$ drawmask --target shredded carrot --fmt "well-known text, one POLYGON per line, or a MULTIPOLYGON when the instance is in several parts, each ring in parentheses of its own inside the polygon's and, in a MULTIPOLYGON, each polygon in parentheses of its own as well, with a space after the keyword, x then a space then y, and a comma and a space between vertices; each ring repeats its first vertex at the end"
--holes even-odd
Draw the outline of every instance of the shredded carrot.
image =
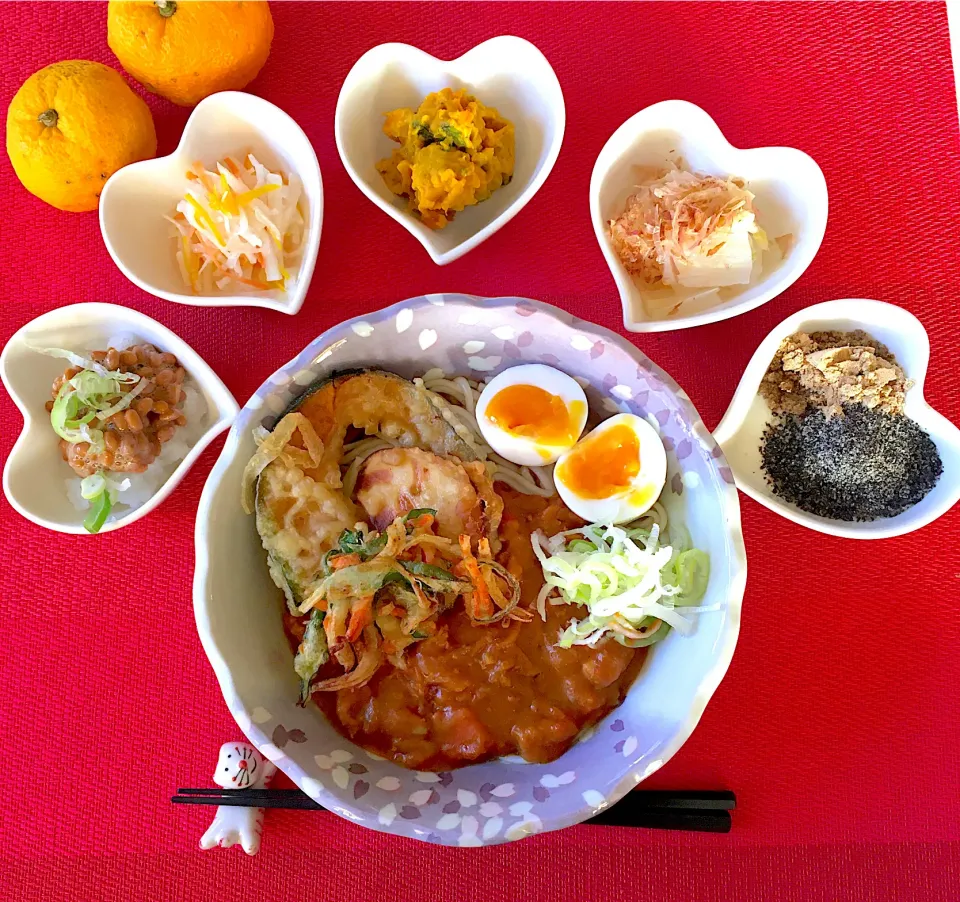
POLYGON ((508 599, 504 595, 495 577, 494 576, 488 586, 494 601, 498 608, 502 609, 506 607, 508 603, 508 599))
POLYGON ((459 542, 463 555, 463 565, 474 588, 473 598, 474 606, 474 619, 485 619, 491 617, 494 612, 493 602, 489 594, 489 590, 481 572, 477 560, 472 553, 470 535, 459 535, 459 542))
POLYGON ((434 517, 430 514, 421 514, 411 525, 415 528, 420 528, 425 529, 431 527, 434 522, 434 517))
POLYGON ((195 237, 199 240, 207 255, 216 266, 216 262, 222 255, 221 251, 213 245, 209 243, 201 233, 195 231, 195 237))
POLYGON ((355 566, 361 563, 360 555, 356 553, 350 553, 348 554, 342 554, 332 557, 329 562, 332 570, 336 571, 351 566, 355 566))
POLYGON ((491 560, 492 556, 489 539, 486 537, 481 537, 478 542, 478 557, 482 560, 491 560))
MULTIPOLYGON (((259 282, 239 276, 232 272, 223 269, 220 265, 217 258, 216 259, 211 252, 210 256, 214 265, 221 277, 225 277, 242 284, 261 290, 268 290, 273 287, 275 287, 275 283, 269 283, 259 282)), ((211 247, 205 242, 203 242, 206 248, 211 247)))
POLYGON ((224 275, 242 284, 261 290, 268 290, 274 286, 268 283, 258 282, 228 272, 224 275))
POLYGON ((354 642, 359 638, 365 627, 373 623, 373 595, 368 595, 356 600, 351 610, 349 623, 346 635, 347 641, 354 642))
POLYGON ((323 626, 325 635, 329 649, 332 651, 337 647, 339 639, 335 632, 334 613, 329 609, 323 620, 323 626))
POLYGON ((227 169, 237 178, 241 178, 241 171, 237 163, 232 159, 234 158, 228 156, 225 159, 224 163, 227 169))
POLYGON ((205 166, 203 165, 202 161, 197 161, 193 163, 193 168, 196 170, 197 178, 207 191, 211 191, 215 190, 213 183, 207 175, 205 166))

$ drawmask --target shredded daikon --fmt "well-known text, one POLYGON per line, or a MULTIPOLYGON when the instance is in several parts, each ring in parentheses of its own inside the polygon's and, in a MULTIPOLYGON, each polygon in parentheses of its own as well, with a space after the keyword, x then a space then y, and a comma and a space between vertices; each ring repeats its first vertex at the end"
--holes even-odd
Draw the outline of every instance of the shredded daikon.
POLYGON ((284 290, 298 261, 303 244, 305 221, 300 205, 302 190, 296 175, 285 176, 264 167, 252 154, 248 154, 241 165, 229 157, 216 165, 216 171, 207 170, 201 163, 195 163, 187 176, 189 186, 176 208, 176 214, 168 219, 175 227, 177 265, 186 285, 195 293, 211 293, 215 290, 284 290))
POLYGON ((682 634, 689 633, 694 623, 679 609, 694 604, 704 596, 709 575, 709 557, 701 550, 685 548, 685 536, 678 532, 674 544, 661 543, 660 528, 655 524, 649 529, 633 529, 601 524, 594 524, 548 537, 538 530, 531 537, 533 549, 543 569, 545 584, 538 598, 537 606, 542 618, 546 620, 545 607, 549 595, 557 592, 563 603, 585 605, 589 615, 582 620, 573 620, 560 636, 559 646, 594 645, 609 632, 623 645, 638 647, 660 641, 672 627, 682 634))

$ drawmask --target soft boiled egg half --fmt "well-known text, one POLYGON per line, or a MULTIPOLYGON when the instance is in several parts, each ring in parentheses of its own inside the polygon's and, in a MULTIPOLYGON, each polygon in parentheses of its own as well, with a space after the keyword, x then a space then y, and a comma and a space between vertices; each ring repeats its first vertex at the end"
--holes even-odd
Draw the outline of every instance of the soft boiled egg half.
POLYGON ((490 380, 481 393, 477 403, 476 414, 479 428, 485 440, 495 452, 507 460, 522 466, 542 466, 554 463, 561 455, 575 445, 586 424, 588 407, 584 390, 572 377, 550 366, 539 364, 526 364, 509 368, 490 380))
POLYGON ((633 414, 618 414, 602 422, 572 448, 560 456, 554 471, 554 478, 559 495, 569 509, 584 520, 614 524, 630 522, 645 513, 657 500, 665 484, 667 466, 665 450, 657 430, 646 420, 633 414))

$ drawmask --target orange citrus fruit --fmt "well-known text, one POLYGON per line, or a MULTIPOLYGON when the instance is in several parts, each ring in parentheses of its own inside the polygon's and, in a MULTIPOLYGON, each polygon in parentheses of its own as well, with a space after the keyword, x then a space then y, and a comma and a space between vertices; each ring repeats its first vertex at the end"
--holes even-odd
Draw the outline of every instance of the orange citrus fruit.
POLYGON ((243 89, 259 73, 269 54, 274 28, 268 3, 263 0, 220 2, 204 0, 113 0, 108 5, 108 43, 126 71, 148 89, 180 105, 189 106, 218 91, 243 89))
POLYGON ((152 115, 143 100, 135 94, 118 72, 100 63, 82 60, 69 60, 50 65, 30 76, 19 89, 10 104, 7 115, 6 149, 18 178, 31 193, 59 209, 78 212, 96 209, 103 184, 116 170, 130 163, 156 156, 157 140, 152 115))

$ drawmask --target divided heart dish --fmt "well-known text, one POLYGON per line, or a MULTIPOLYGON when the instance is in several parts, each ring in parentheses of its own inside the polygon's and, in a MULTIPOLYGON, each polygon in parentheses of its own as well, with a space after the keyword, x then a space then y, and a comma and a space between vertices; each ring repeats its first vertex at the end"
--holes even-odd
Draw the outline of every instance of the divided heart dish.
POLYGON ((930 354, 929 338, 921 322, 909 312, 891 304, 869 299, 842 299, 811 306, 782 321, 763 341, 751 359, 728 409, 713 434, 722 448, 740 490, 771 510, 796 523, 824 533, 856 539, 876 539, 897 536, 919 529, 947 512, 960 498, 960 430, 925 401, 923 391, 930 354), (798 332, 812 333, 821 330, 851 331, 862 330, 888 347, 914 386, 907 390, 903 414, 913 420, 934 441, 944 468, 936 485, 923 499, 897 516, 864 522, 848 522, 813 516, 775 496, 765 478, 760 455, 761 437, 774 416, 757 390, 782 340, 798 332))
POLYGON ((827 186, 822 172, 814 160, 800 150, 786 147, 739 149, 729 143, 711 117, 702 109, 687 101, 671 100, 649 106, 623 123, 605 144, 595 163, 590 184, 590 210, 596 237, 619 290, 625 329, 637 332, 666 331, 717 322, 757 308, 783 292, 800 277, 812 261, 823 239, 827 221, 827 186), (638 177, 644 169, 668 170, 682 161, 679 167, 712 176, 741 178, 756 198, 757 222, 771 239, 790 235, 782 260, 741 288, 737 286, 721 303, 708 306, 687 302, 673 316, 653 316, 647 308, 652 293, 628 273, 613 247, 609 233, 609 222, 622 214, 626 200, 637 189, 638 177))
POLYGON ((38 353, 34 348, 63 348, 80 354, 105 347, 113 336, 129 336, 177 356, 199 394, 203 420, 191 425, 192 440, 184 458, 148 500, 114 519, 108 519, 99 531, 104 533, 133 523, 152 511, 172 492, 209 443, 228 427, 240 409, 227 388, 200 356, 171 330, 141 313, 125 307, 103 303, 83 303, 55 309, 31 321, 12 336, 0 355, 0 378, 24 418, 23 429, 9 455, 3 470, 3 490, 9 502, 20 514, 39 526, 63 533, 85 535, 84 512, 73 505, 65 489, 65 482, 72 472, 60 454, 58 438, 51 426, 51 418, 44 405, 51 399, 51 384, 67 365, 64 360, 38 353))
POLYGON ((400 43, 378 45, 359 58, 345 79, 338 100, 335 119, 336 143, 344 166, 356 185, 372 202, 413 234, 438 266, 452 262, 483 242, 512 219, 530 200, 549 175, 558 156, 565 128, 565 104, 557 77, 543 54, 531 43, 515 36, 499 36, 480 44, 453 61, 440 60, 412 46, 400 43), (388 190, 375 166, 396 146, 383 134, 384 113, 403 106, 416 109, 426 95, 447 88, 464 88, 514 123, 516 139, 516 168, 511 182, 494 192, 490 198, 457 214, 453 221, 440 231, 431 230, 408 211, 405 203, 388 190))
POLYGON ((101 234, 111 256, 125 276, 149 294, 182 304, 212 307, 255 306, 291 314, 297 313, 304 301, 317 259, 323 214, 323 187, 318 161, 311 143, 297 123, 284 111, 260 97, 240 92, 223 92, 209 96, 198 104, 188 120, 176 151, 165 157, 134 163, 118 171, 104 184, 99 207, 101 234), (286 290, 216 291, 191 293, 186 286, 175 256, 175 233, 170 221, 188 185, 186 175, 198 160, 210 169, 229 156, 241 158, 249 151, 269 170, 295 174, 302 184, 301 205, 305 228, 300 259, 286 290))

